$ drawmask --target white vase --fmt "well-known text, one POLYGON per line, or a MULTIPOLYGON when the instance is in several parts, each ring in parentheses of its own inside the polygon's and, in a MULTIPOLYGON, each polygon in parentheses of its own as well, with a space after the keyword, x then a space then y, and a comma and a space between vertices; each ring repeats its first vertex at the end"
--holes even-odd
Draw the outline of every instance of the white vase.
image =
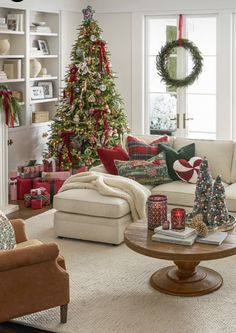
POLYGON ((4 55, 8 53, 6 52, 8 52, 10 48, 10 44, 8 39, 0 39, 0 55, 4 55))
POLYGON ((40 72, 40 71, 42 67, 41 63, 36 59, 34 58, 35 59, 31 59, 30 62, 30 77, 35 78, 33 77, 37 77, 40 72))

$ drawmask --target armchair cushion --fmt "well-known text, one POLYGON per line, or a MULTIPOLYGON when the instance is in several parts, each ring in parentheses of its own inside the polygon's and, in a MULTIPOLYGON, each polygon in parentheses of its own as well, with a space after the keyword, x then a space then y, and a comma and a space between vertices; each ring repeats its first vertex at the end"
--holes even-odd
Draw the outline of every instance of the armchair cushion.
POLYGON ((14 230, 11 223, 2 211, 0 211, 0 250, 9 250, 13 249, 16 243, 15 234, 14 230))

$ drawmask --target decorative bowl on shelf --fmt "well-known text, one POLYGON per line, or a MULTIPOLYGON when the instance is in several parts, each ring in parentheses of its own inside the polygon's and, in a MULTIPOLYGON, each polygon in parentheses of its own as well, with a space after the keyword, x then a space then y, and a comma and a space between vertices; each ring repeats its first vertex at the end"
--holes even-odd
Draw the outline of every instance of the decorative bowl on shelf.
POLYGON ((32 25, 37 26, 43 26, 47 23, 45 22, 32 22, 32 25))

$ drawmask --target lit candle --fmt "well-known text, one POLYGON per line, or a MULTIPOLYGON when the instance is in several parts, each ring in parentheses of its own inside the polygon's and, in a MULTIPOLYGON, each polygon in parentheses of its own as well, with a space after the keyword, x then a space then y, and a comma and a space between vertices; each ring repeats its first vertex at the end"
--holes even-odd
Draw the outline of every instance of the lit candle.
POLYGON ((185 229, 185 219, 186 213, 185 209, 181 208, 173 208, 171 212, 171 228, 174 229, 178 230, 185 229))

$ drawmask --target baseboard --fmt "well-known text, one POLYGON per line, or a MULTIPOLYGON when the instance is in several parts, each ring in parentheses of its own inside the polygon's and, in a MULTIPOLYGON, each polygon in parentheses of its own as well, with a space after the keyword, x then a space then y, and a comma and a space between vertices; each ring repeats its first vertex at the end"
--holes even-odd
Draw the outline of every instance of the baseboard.
POLYGON ((1 209, 4 213, 5 214, 7 215, 14 212, 19 210, 19 205, 7 204, 9 205, 5 205, 7 206, 1 208, 1 209))

